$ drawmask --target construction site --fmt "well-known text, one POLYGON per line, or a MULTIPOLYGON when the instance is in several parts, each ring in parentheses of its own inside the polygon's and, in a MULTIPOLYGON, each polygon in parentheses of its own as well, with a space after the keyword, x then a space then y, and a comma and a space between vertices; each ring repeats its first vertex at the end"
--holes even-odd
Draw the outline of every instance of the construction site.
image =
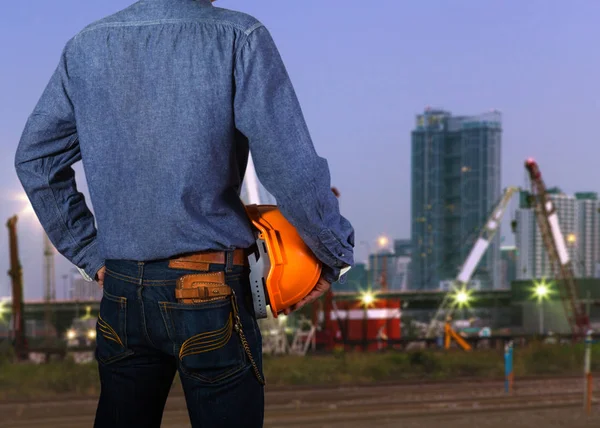
MULTIPOLYGON (((266 311, 267 317, 259 320, 267 375, 265 426, 329 426, 333 427, 396 426, 401 418, 403 427, 444 425, 450 427, 468 424, 480 427, 510 423, 516 427, 542 423, 546 426, 596 427, 600 416, 593 393, 599 385, 592 372, 591 343, 598 342, 600 279, 576 277, 560 222, 537 163, 529 158, 524 165, 530 181, 530 188, 507 187, 481 226, 454 280, 444 282, 438 289, 422 291, 389 289, 388 264, 393 254, 385 251, 370 258, 381 266, 357 266, 348 273, 343 288, 336 284, 319 300, 287 316, 266 311), (511 202, 518 194, 533 211, 553 275, 529 281, 515 280, 505 289, 484 289, 472 278, 496 235, 511 202), (581 375, 573 376, 573 365, 563 366, 558 377, 555 369, 531 371, 531 364, 540 365, 535 349, 526 355, 525 348, 560 344, 578 354, 585 345, 584 386, 581 375), (345 359, 338 355, 392 358, 379 361, 345 359), (287 386, 297 379, 310 379, 310 387, 287 386), (334 372, 318 374, 320 364, 328 364, 334 372), (504 354, 504 379, 496 377, 504 354), (513 370, 513 348, 519 357, 519 367, 513 370), (445 382, 435 377, 443 373, 451 378, 445 382), (277 369, 277 360, 284 361, 285 370, 277 369), (359 383, 370 376, 371 385, 359 383), (300 361, 315 362, 312 366, 303 365, 300 361), (282 379, 276 373, 287 373, 282 379)), ((44 300, 23 302, 24 284, 18 246, 18 216, 8 219, 12 297, 0 301, 0 347, 13 349, 17 367, 34 365, 41 370, 50 362, 74 361, 76 367, 93 368, 99 298, 56 299, 54 266, 55 251, 46 236, 44 240, 44 300)), ((6 426, 88 426, 92 423, 98 390, 88 386, 89 394, 64 399, 59 396, 41 403, 4 397, 0 404, 6 426)), ((164 412, 163 426, 184 426, 189 421, 181 385, 176 381, 164 412)), ((251 198, 260 199, 256 185, 250 179, 251 198)), ((17 372, 14 380, 21 390, 27 386, 17 372)), ((388 238, 380 237, 378 244, 384 248, 388 238)), ((72 375, 69 382, 79 383, 78 375, 72 375)))

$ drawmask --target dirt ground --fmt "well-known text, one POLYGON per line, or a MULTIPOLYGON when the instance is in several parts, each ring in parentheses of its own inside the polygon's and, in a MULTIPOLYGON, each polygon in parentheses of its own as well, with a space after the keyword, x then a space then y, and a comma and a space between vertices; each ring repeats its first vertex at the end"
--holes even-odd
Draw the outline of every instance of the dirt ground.
MULTIPOLYGON (((338 389, 304 389, 266 392, 265 428, 389 428, 393 427, 410 428, 600 428, 600 401, 596 394, 592 415, 586 417, 582 403, 581 390, 579 380, 556 380, 541 382, 522 382, 512 398, 502 394, 501 385, 443 385, 354 387, 338 389), (527 410, 503 410, 493 406, 501 405, 521 409, 524 403, 534 406, 527 410), (545 396, 542 401, 534 399, 539 396, 545 396)), ((97 402, 93 399, 58 399, 48 402, 0 403, 0 428, 23 428, 44 427, 79 428, 92 426, 97 402)), ((190 428, 185 401, 179 393, 169 397, 162 424, 166 428, 190 428)))
MULTIPOLYGON (((500 413, 490 413, 461 416, 452 416, 424 418, 412 418, 397 420, 376 419, 367 424, 360 422, 353 424, 346 422, 338 424, 321 424, 311 425, 311 428, 368 428, 376 426, 380 428, 596 428, 600 427, 600 411, 597 410, 588 418, 581 409, 553 409, 555 410, 531 411, 523 411, 500 413)), ((271 425, 266 423, 264 428, 279 428, 288 427, 288 425, 282 424, 271 425)), ((185 425, 169 425, 170 428, 182 427, 185 425)))

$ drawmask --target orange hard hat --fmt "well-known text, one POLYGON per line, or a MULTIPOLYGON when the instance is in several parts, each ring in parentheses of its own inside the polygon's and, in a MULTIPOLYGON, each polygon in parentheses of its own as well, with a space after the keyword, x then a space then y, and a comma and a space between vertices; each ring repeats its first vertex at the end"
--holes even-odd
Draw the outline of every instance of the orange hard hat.
POLYGON ((322 269, 322 264, 301 238, 296 229, 283 216, 276 205, 247 205, 246 210, 251 222, 258 231, 256 251, 249 256, 251 286, 256 318, 267 318, 266 306, 270 305, 273 316, 277 317, 278 313, 300 301, 312 291, 319 279, 322 269))

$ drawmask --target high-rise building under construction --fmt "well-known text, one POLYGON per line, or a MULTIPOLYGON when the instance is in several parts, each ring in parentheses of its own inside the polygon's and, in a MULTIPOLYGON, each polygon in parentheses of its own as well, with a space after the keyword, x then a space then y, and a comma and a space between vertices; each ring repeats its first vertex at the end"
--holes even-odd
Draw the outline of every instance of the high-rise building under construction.
MULTIPOLYGON (((416 116, 416 128, 412 131, 411 200, 412 204, 411 223, 412 252, 411 271, 409 288, 421 290, 438 289, 443 281, 453 280, 467 255, 486 219, 501 196, 501 177, 500 173, 502 124, 500 112, 495 111, 473 116, 454 116, 448 111, 428 109, 416 116)), ((500 236, 496 235, 472 278, 473 284, 485 289, 501 287, 500 258, 500 236)))

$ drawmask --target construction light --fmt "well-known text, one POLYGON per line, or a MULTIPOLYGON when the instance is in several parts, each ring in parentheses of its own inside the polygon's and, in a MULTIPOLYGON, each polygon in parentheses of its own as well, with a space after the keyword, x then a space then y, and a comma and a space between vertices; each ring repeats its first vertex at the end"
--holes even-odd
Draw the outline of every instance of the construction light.
POLYGON ((5 315, 8 311, 8 309, 6 307, 7 300, 0 300, 0 321, 4 321, 4 313, 5 315))
POLYGON ((471 291, 466 289, 466 287, 456 290, 453 294, 453 296, 454 304, 460 306, 458 307, 468 306, 470 302, 472 297, 471 295, 471 291))
POLYGON ((544 280, 546 279, 542 279, 538 282, 534 283, 533 290, 533 297, 537 299, 539 301, 541 301, 547 298, 552 293, 551 284, 548 283, 544 280))
POLYGON ((541 298, 545 297, 548 293, 548 287, 544 284, 540 284, 535 287, 535 295, 541 298))
POLYGON ((576 241, 576 235, 573 233, 571 233, 567 235, 567 242, 570 244, 574 244, 576 241))
POLYGON ((364 306, 369 306, 373 304, 375 300, 375 297, 373 293, 368 291, 361 294, 361 301, 364 306))
POLYGON ((467 303, 469 298, 467 293, 464 291, 459 291, 456 296, 456 300, 459 304, 463 304, 467 303))
POLYGON ((389 239, 385 236, 380 236, 377 241, 380 248, 385 248, 389 243, 389 239))
POLYGON ((76 338, 76 331, 72 329, 71 329, 67 331, 67 338, 68 340, 72 340, 76 338))
POLYGON ((96 333, 95 329, 90 329, 87 334, 87 337, 92 340, 96 338, 96 333))

